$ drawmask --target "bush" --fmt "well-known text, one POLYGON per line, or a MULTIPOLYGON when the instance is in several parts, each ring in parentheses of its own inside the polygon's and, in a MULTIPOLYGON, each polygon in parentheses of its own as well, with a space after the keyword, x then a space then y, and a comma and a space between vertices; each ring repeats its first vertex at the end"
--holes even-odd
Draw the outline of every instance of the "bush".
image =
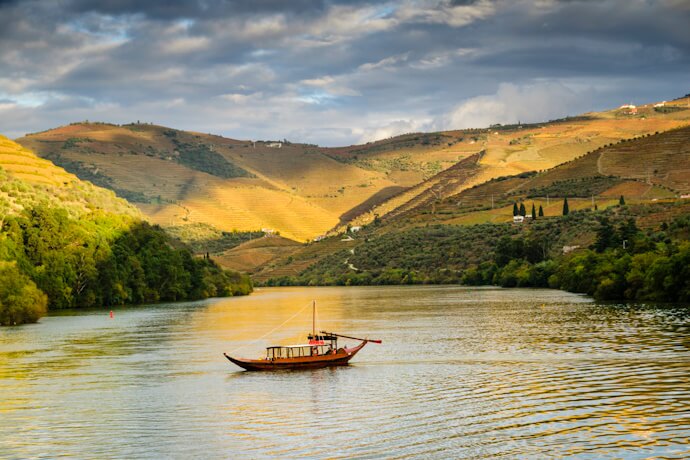
POLYGON ((25 323, 33 323, 46 314, 47 306, 47 296, 37 288, 35 284, 17 268, 16 263, 0 261, 0 325, 6 326, 11 325, 17 325, 25 323))

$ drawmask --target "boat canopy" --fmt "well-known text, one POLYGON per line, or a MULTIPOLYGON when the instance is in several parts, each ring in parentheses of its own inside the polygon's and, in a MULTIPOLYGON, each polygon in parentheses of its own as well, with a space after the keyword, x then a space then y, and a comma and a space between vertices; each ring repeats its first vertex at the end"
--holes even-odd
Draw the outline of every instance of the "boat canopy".
POLYGON ((319 345, 309 344, 304 344, 300 345, 276 346, 266 348, 266 359, 285 358, 289 358, 311 356, 322 355, 330 353, 335 350, 333 346, 329 344, 327 345, 323 344, 319 345))

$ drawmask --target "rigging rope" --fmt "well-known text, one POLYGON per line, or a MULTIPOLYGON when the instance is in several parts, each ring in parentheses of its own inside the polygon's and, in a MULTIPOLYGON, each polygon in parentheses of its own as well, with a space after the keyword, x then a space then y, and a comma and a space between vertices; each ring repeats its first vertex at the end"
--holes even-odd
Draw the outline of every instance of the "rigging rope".
POLYGON ((308 307, 312 306, 311 302, 306 305, 300 310, 292 316, 279 325, 275 327, 271 330, 254 340, 233 350, 228 353, 233 354, 238 351, 243 349, 260 341, 267 336, 271 334, 283 326, 303 312, 308 307))

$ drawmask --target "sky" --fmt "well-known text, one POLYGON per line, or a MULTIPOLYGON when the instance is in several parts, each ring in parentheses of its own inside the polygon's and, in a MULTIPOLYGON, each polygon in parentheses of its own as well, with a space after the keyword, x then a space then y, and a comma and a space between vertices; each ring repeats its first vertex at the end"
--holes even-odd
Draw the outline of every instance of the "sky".
POLYGON ((175 128, 218 134, 237 139, 287 140, 333 146, 361 143, 409 132, 482 127, 496 123, 535 122, 620 106, 672 99, 690 93, 690 0, 402 0, 398 1, 224 0, 76 0, 24 1, 0 0, 0 133, 13 138, 83 120, 117 123, 150 122, 175 128))

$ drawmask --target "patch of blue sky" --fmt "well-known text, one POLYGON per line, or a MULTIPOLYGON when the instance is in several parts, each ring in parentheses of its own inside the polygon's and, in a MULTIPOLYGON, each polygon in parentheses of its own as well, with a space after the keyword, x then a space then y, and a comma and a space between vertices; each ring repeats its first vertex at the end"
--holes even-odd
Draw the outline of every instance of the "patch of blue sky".
POLYGON ((2 92, 0 92, 0 102, 11 103, 25 107, 33 108, 42 106, 50 99, 50 95, 48 93, 30 92, 12 95, 2 92))
POLYGON ((115 16, 90 14, 66 23, 67 27, 76 32, 94 37, 103 42, 108 43, 117 44, 126 42, 130 40, 129 31, 135 19, 135 15, 125 16, 115 16))
POLYGON ((297 98, 299 101, 314 105, 319 105, 319 106, 336 104, 340 99, 339 97, 329 93, 322 91, 310 91, 303 93, 297 98))
POLYGON ((385 4, 376 9, 370 17, 372 19, 381 19, 386 18, 392 16, 396 9, 395 4, 385 4))

